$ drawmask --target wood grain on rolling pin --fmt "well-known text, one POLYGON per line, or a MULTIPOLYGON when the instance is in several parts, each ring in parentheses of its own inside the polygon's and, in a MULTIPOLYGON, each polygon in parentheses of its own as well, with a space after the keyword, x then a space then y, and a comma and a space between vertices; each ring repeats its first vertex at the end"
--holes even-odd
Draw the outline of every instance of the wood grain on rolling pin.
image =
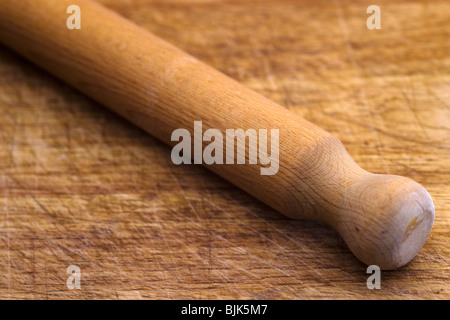
MULTIPOLYGON (((322 124, 322 123, 327 124, 328 127, 324 126, 330 131, 338 135, 341 134, 344 137, 340 136, 340 138, 345 141, 344 142, 346 146, 359 163, 365 164, 363 166, 365 169, 372 169, 371 171, 376 171, 376 172, 390 172, 390 173, 403 174, 418 180, 428 186, 424 180, 420 181, 420 179, 425 179, 419 173, 412 174, 408 171, 402 171, 399 168, 398 171, 394 171, 394 169, 391 168, 396 168, 396 162, 392 162, 389 167, 390 157, 395 157, 391 154, 397 154, 398 151, 396 149, 390 149, 391 147, 386 148, 381 144, 382 142, 379 141, 385 141, 387 139, 387 142, 391 141, 392 139, 394 147, 396 142, 395 140, 400 140, 397 142, 399 147, 407 148, 408 144, 418 143, 413 141, 425 141, 425 143, 421 143, 426 145, 426 142, 429 138, 424 135, 418 135, 416 140, 408 137, 408 135, 405 135, 406 142, 402 139, 403 135, 398 133, 392 137, 385 133, 386 128, 381 127, 377 128, 377 121, 381 121, 380 119, 384 118, 379 118, 380 116, 371 114, 374 112, 366 109, 372 106, 369 105, 369 102, 374 103, 370 99, 377 99, 376 96, 371 96, 365 92, 364 95, 361 94, 361 97, 359 92, 360 86, 364 86, 366 84, 361 80, 364 79, 364 81, 373 80, 372 77, 367 80, 362 74, 358 74, 358 72, 362 72, 356 69, 354 70, 352 67, 354 67, 354 64, 347 55, 348 48, 343 41, 341 44, 339 41, 335 41, 336 45, 342 44, 342 48, 338 50, 338 53, 341 53, 340 50, 342 49, 342 56, 341 59, 332 60, 338 62, 334 67, 332 66, 330 71, 322 70, 323 73, 330 72, 330 75, 332 75, 336 71, 341 71, 344 70, 344 72, 337 72, 335 78, 338 77, 346 77, 348 80, 344 87, 344 84, 341 84, 343 86, 343 91, 341 92, 341 96, 339 96, 339 91, 337 91, 338 94, 337 97, 341 97, 337 101, 328 101, 328 98, 324 97, 322 98, 322 103, 324 104, 324 107, 320 105, 320 102, 315 102, 313 99, 310 103, 308 103, 308 106, 312 105, 308 109, 302 110, 301 108, 297 108, 297 113, 302 113, 304 116, 307 116, 308 113, 311 113, 311 116, 309 120, 313 120, 314 122, 322 124), (375 126, 375 133, 374 130, 368 130, 366 124, 362 124, 354 120, 355 119, 362 118, 361 115, 365 115, 365 119, 369 119, 368 121, 372 121, 370 125, 375 126), (338 124, 332 124, 334 120, 340 121, 342 126, 342 123, 344 124, 344 129, 336 127, 336 129, 333 130, 333 126, 338 124), (377 155, 377 157, 371 157, 370 151, 376 152, 383 152, 388 153, 388 156, 384 155, 377 155), (348 96, 347 98, 344 93, 349 89, 352 89, 356 96, 356 97, 348 96), (313 111, 313 109, 310 109, 315 106, 322 111, 322 113, 316 113, 313 111), (346 101, 345 105, 346 109, 345 112, 343 109, 341 112, 342 106, 340 104, 342 101, 346 101), (347 117, 345 112, 353 112, 355 114, 347 117), (347 143, 345 137, 353 137, 353 144, 351 139, 347 143), (354 98, 357 103, 358 99, 361 99, 361 104, 355 103, 354 98), (371 144, 374 140, 377 141, 375 145, 371 146, 371 144), (384 163, 378 164, 377 161, 380 161, 380 157, 384 163), (356 141, 358 141, 361 144, 357 147, 356 141), (334 119, 327 119, 327 117, 334 118, 334 119), (354 145, 352 153, 352 145, 354 145), (366 128, 367 131, 364 131, 364 128, 366 128), (364 144, 365 141, 368 145, 364 144), (355 79, 360 79, 357 81, 355 79), (364 102, 367 102, 367 105, 364 102), (361 147, 362 144, 364 147, 361 147), (356 104, 353 106, 352 104, 356 104), (373 167, 371 167, 371 163, 373 167), (340 63, 343 65, 340 65, 340 63)), ((239 213, 239 210, 236 210, 235 208, 229 208, 230 204, 228 204, 229 201, 222 203, 220 199, 216 199, 216 197, 220 198, 227 197, 226 195, 222 195, 220 191, 221 189, 216 193, 216 196, 213 199, 208 199, 209 201, 203 200, 202 198, 198 198, 198 196, 195 196, 195 185, 199 184, 196 182, 196 177, 195 176, 188 175, 192 177, 192 179, 187 179, 189 183, 183 182, 184 179, 180 179, 181 182, 176 182, 176 179, 180 177, 178 175, 181 169, 180 168, 171 168, 170 171, 177 171, 173 174, 172 179, 167 181, 171 182, 174 186, 177 186, 179 194, 183 196, 183 199, 185 199, 184 201, 187 201, 186 204, 186 212, 182 208, 176 208, 181 210, 175 210, 175 212, 179 212, 180 214, 185 214, 188 216, 192 214, 192 218, 194 218, 194 222, 201 225, 194 225, 189 228, 194 229, 199 227, 204 228, 205 231, 209 231, 207 233, 210 234, 210 237, 212 236, 212 240, 213 244, 223 238, 219 238, 219 240, 216 239, 216 236, 218 235, 223 237, 223 235, 217 232, 215 228, 216 226, 211 224, 206 224, 205 226, 204 221, 205 218, 202 214, 205 213, 205 210, 209 210, 202 207, 206 206, 208 203, 212 203, 210 205, 210 210, 215 212, 220 209, 214 207, 213 204, 223 206, 221 209, 226 211, 224 212, 226 218, 232 225, 228 227, 228 233, 239 232, 235 226, 235 229, 230 229, 233 228, 232 224, 233 220, 233 215, 236 219, 242 218, 239 213), (190 212, 190 210, 196 209, 196 212, 190 212), (194 204, 191 203, 194 201, 194 204), (192 195, 192 192, 194 192, 192 195)), ((255 89, 286 105, 295 111, 296 109, 293 105, 297 104, 302 106, 303 102, 300 100, 300 95, 297 96, 298 90, 304 90, 304 94, 301 95, 301 99, 308 99, 308 97, 315 91, 319 90, 315 88, 321 88, 317 87, 319 85, 319 82, 314 82, 313 80, 311 82, 307 82, 306 87, 303 87, 303 82, 301 82, 302 86, 295 84, 295 82, 282 82, 287 81, 282 79, 288 79, 289 80, 293 76, 289 75, 289 72, 284 71, 287 70, 282 68, 279 71, 280 81, 278 85, 277 82, 278 81, 276 78, 271 80, 269 79, 267 81, 264 80, 260 80, 259 84, 255 79, 259 79, 251 76, 248 76, 244 74, 239 74, 239 68, 233 71, 233 68, 229 72, 236 73, 236 78, 240 80, 243 80, 246 83, 255 89), (291 87, 291 97, 287 98, 287 103, 283 101, 283 99, 276 98, 280 91, 277 88, 277 86, 283 85, 284 87, 281 88, 282 92, 291 87), (239 79, 241 77, 242 79, 239 79)), ((314 258, 317 259, 316 254, 318 253, 320 255, 320 245, 308 246, 308 243, 312 241, 313 243, 316 243, 315 239, 311 239, 306 236, 302 238, 302 235, 297 234, 297 231, 292 230, 295 229, 300 229, 298 232, 300 233, 311 232, 311 230, 307 228, 304 228, 305 223, 291 222, 296 227, 289 231, 289 229, 283 229, 287 234, 288 237, 287 239, 294 237, 297 237, 297 240, 302 240, 302 241, 294 241, 292 244, 295 244, 295 247, 297 248, 296 250, 304 251, 305 248, 310 248, 307 250, 309 253, 306 253, 302 256, 294 258, 294 255, 290 255, 290 258, 297 262, 293 266, 295 266, 292 270, 297 270, 294 272, 294 275, 292 275, 292 271, 288 273, 289 269, 280 269, 289 274, 289 277, 287 275, 284 276, 289 278, 292 277, 299 279, 300 281, 302 272, 304 275, 309 272, 303 269, 305 269, 305 266, 313 264, 318 265, 318 262, 313 262, 314 258)), ((269 228, 275 228, 275 229, 268 229, 272 231, 268 231, 268 233, 260 232, 263 231, 257 227, 257 225, 248 224, 249 221, 253 221, 254 219, 261 219, 261 217, 255 217, 253 216, 255 211, 260 211, 259 209, 256 209, 251 211, 253 212, 248 218, 243 220, 245 224, 242 227, 244 228, 243 230, 252 230, 247 228, 256 228, 254 232, 257 239, 258 237, 262 237, 261 239, 266 242, 266 246, 269 245, 278 245, 277 247, 281 246, 281 248, 278 248, 279 253, 284 253, 285 256, 287 254, 286 251, 283 250, 283 240, 281 240, 284 233, 278 233, 277 231, 274 235, 273 231, 276 230, 283 225, 283 228, 287 228, 284 226, 284 223, 278 224, 277 223, 270 225, 269 228), (270 235, 267 240, 268 235, 270 235), (271 240, 270 242, 268 239, 271 240), (245 223, 245 221, 248 221, 245 223)), ((112 195, 117 195, 117 197, 114 197, 115 201, 113 203, 109 204, 105 202, 103 205, 110 209, 111 211, 114 211, 113 208, 116 208, 116 210, 122 210, 121 212, 129 212, 131 214, 133 212, 136 212, 140 210, 133 210, 138 208, 135 208, 128 207, 128 208, 119 208, 117 205, 122 205, 124 202, 121 201, 126 199, 121 199, 121 195, 124 190, 127 190, 127 187, 121 187, 120 184, 117 185, 117 190, 113 190, 114 192, 104 197, 112 197, 112 195)), ((5 189, 8 190, 8 193, 15 190, 21 190, 21 188, 28 188, 28 189, 34 185, 26 185, 27 182, 30 182, 27 180, 22 181, 20 178, 23 179, 23 177, 17 177, 13 176, 9 177, 7 179, 5 178, 4 184, 8 184, 9 188, 5 189), (17 183, 20 183, 22 186, 16 185, 16 187, 12 186, 13 180, 9 180, 13 178, 17 181, 17 183)), ((422 92, 423 95, 426 95, 427 91, 421 91, 417 89, 414 83, 407 88, 410 88, 407 90, 400 86, 404 82, 396 79, 392 79, 390 80, 392 83, 397 83, 400 88, 400 91, 405 102, 411 100, 418 99, 413 97, 411 92, 418 94, 416 92, 422 92)), ((102 180, 102 178, 97 176, 97 180, 91 180, 91 179, 83 181, 85 188, 87 191, 89 188, 85 187, 103 185, 103 186, 114 186, 114 183, 108 183, 109 180, 114 179, 114 177, 105 173, 105 176, 103 176, 105 180, 102 180), (99 185, 99 181, 103 181, 104 183, 99 185)), ((50 194, 47 193, 47 196, 45 194, 38 194, 34 196, 39 203, 41 203, 44 206, 44 208, 47 208, 48 211, 48 205, 51 208, 53 207, 58 212, 60 211, 65 212, 58 206, 56 204, 53 204, 53 206, 50 203, 46 203, 46 201, 52 201, 47 199, 51 199, 50 194), (37 199, 36 196, 40 196, 37 199)), ((396 105, 399 105, 398 110, 403 112, 399 112, 396 123, 397 126, 402 126, 404 122, 407 129, 410 125, 411 121, 408 122, 406 121, 403 122, 398 120, 405 117, 405 112, 411 112, 411 110, 408 109, 402 109, 400 108, 401 104, 395 101, 390 101, 390 103, 396 105)), ((253 261, 256 257, 265 257, 261 256, 261 254, 270 255, 272 253, 259 251, 253 253, 251 248, 261 250, 261 248, 256 246, 251 247, 244 246, 244 249, 247 248, 247 251, 249 261, 253 261)), ((281 296, 282 295, 287 296, 301 296, 302 293, 306 295, 311 294, 312 290, 305 290, 303 292, 289 293, 289 290, 286 291, 273 290, 269 292, 274 292, 273 294, 276 296, 281 296)), ((93 177, 93 174, 96 174, 95 171, 90 171, 82 165, 81 170, 79 165, 74 166, 77 168, 72 170, 78 170, 80 177, 84 179, 87 177, 85 175, 93 177)), ((334 257, 334 259, 329 259, 328 262, 325 262, 326 260, 321 260, 322 266, 324 266, 327 271, 330 267, 329 266, 330 263, 332 265, 338 263, 335 260, 338 259, 337 261, 343 261, 342 258, 337 258, 338 255, 328 253, 329 256, 331 254, 334 257)), ((334 14, 333 16, 335 19, 334 22, 337 22, 336 20, 336 14, 341 10, 342 12, 346 12, 347 9, 350 9, 345 6, 342 7, 332 8, 332 11, 328 11, 330 14, 334 14)), ((114 163, 117 163, 118 160, 120 160, 120 157, 130 157, 130 156, 121 155, 122 153, 111 150, 111 156, 116 156, 110 159, 114 159, 114 163), (116 158, 117 156, 119 159, 116 158)), ((166 200, 166 203, 168 199, 165 199, 162 195, 164 192, 155 192, 155 196, 152 198, 152 202, 154 203, 154 201, 163 201, 166 200)), ((177 206, 176 203, 178 200, 174 200, 179 198, 177 198, 175 193, 175 199, 174 199, 174 193, 167 193, 170 194, 169 199, 173 199, 168 202, 168 207, 173 209, 173 205, 177 206)), ((433 91, 436 97, 436 99, 443 97, 443 93, 439 91, 439 86, 435 86, 433 91)), ((228 237, 227 235, 225 240, 236 241, 236 239, 242 239, 243 235, 248 233, 238 233, 237 237, 228 237)), ((68 138, 70 141, 72 141, 70 145, 73 147, 73 133, 74 133, 73 129, 70 128, 65 130, 69 132, 68 138)), ((138 159, 141 159, 140 162, 142 166, 145 166, 144 164, 144 157, 139 157, 139 153, 138 153, 138 159, 135 159, 135 161, 126 162, 127 167, 130 166, 130 163, 136 163, 138 159)), ((86 137, 80 140, 80 143, 84 141, 87 144, 95 144, 98 140, 92 140, 86 137)), ((78 152, 75 152, 75 157, 72 155, 72 161, 71 162, 73 164, 75 160, 75 165, 77 160, 77 155, 79 156, 83 154, 79 149, 78 152)), ((403 159, 401 157, 405 156, 408 157, 409 153, 405 151, 398 153, 400 158, 396 158, 396 161, 403 159)), ((148 210, 152 209, 147 208, 148 203, 146 202, 147 200, 142 200, 143 209, 144 212, 149 212, 148 210)), ((199 244, 198 241, 205 241, 205 244, 209 242, 199 234, 199 239, 193 239, 193 241, 197 244, 199 244)), ((200 176, 202 177, 206 174, 198 168, 190 168, 195 171, 195 174, 199 174, 200 171, 200 176)), ((68 193, 70 191, 70 184, 67 184, 66 196, 69 195, 69 198, 71 195, 76 194, 75 190, 72 190, 73 193, 68 193)), ((122 227, 129 225, 125 221, 127 221, 118 218, 115 220, 119 222, 122 227)), ((256 280, 258 272, 253 267, 250 267, 250 272, 253 276, 256 276, 256 280)), ((90 207, 90 210, 94 210, 85 214, 92 215, 92 213, 98 210, 93 208, 97 208, 92 203, 90 207)), ((195 50, 195 40, 189 40, 194 42, 191 47, 192 52, 195 56, 196 53, 195 50)), ((47 190, 47 192, 50 192, 54 189, 48 187, 46 188, 36 189, 36 190, 41 190, 41 192, 47 190)), ((316 7, 317 11, 314 11, 314 8, 311 9, 311 14, 319 12, 319 9, 324 10, 322 7, 316 7)), ((309 71, 307 67, 306 70, 303 71, 297 70, 299 74, 308 74, 309 71)), ((45 170, 46 166, 43 167, 36 166, 31 168, 35 168, 34 170, 45 170)), ((328 78, 325 74, 318 74, 316 76, 318 80, 323 77, 328 78)), ((170 187, 169 185, 159 183, 162 190, 165 190, 164 188, 170 187)), ((265 67, 268 71, 271 72, 270 69, 267 69, 268 65, 264 67, 264 64, 271 60, 266 60, 266 62, 263 61, 262 66, 264 70, 265 67)), ((210 217, 210 219, 217 221, 218 223, 220 220, 217 220, 215 215, 211 216, 208 215, 206 217, 210 217)), ((407 166, 411 166, 412 164, 409 162, 405 162, 407 160, 403 160, 403 162, 399 161, 400 164, 405 163, 407 166)), ((107 237, 120 237, 120 233, 112 235, 112 232, 107 237)), ((323 84, 323 90, 332 84, 326 82, 323 84)), ((217 57, 212 59, 204 59, 213 64, 217 57)), ((292 64, 292 68, 299 68, 298 62, 292 64)), ((435 130, 444 130, 445 133, 445 126, 434 126, 440 128, 435 130)), ((309 61, 306 56, 303 58, 302 63, 307 63, 309 61)), ((214 180, 215 183, 217 182, 214 178, 208 175, 205 179, 214 180)), ((97 193, 101 193, 101 190, 97 190, 96 192, 95 187, 90 192, 97 193)), ((225 258, 219 261, 223 261, 222 267, 225 265, 228 260, 225 258)), ((281 9, 279 9, 279 13, 283 16, 287 14, 281 9)), ((269 265, 263 263, 262 265, 264 269, 270 268, 269 265)), ((282 9, 288 7, 293 4, 284 4, 284 6, 281 6, 282 9)), ((188 11, 187 16, 189 17, 191 14, 195 15, 195 9, 193 14, 192 11, 188 11)), ((251 64, 255 62, 249 62, 249 72, 251 72, 252 68, 251 64)), ((153 157, 156 156, 158 160, 161 156, 157 152, 154 156, 152 152, 153 157)), ((318 289, 319 291, 326 295, 327 290, 318 289)), ((133 185, 134 188, 136 188, 136 185, 134 183, 126 183, 124 185, 133 185)), ((145 188, 140 189, 142 193, 148 193, 148 190, 146 191, 145 188)), ((365 286, 363 281, 365 278, 364 276, 361 276, 361 284, 365 286)), ((258 287, 258 281, 252 281, 251 283, 258 287)), ((259 18, 258 11, 257 10, 255 16, 256 21, 259 18)), ((17 161, 15 162, 17 165, 28 165, 17 161)), ((278 69, 275 69, 271 75, 273 78, 278 69)), ((103 154, 103 152, 100 151, 103 149, 99 148, 96 152, 100 154, 103 154)), ((281 63, 274 61, 271 63, 276 66, 281 63)), ((35 157, 42 157, 42 155, 39 152, 35 155, 35 157)), ((119 246, 118 243, 116 243, 116 248, 118 248, 117 250, 124 250, 123 248, 118 248, 119 246)), ((205 193, 209 195, 214 194, 213 188, 212 191, 205 193)), ((128 230, 132 230, 134 224, 127 227, 128 230)), ((320 284, 320 280, 318 280, 320 278, 319 274, 316 275, 316 281, 319 281, 320 284)), ((325 246, 324 248, 328 248, 328 250, 333 247, 332 243, 330 246, 325 246)), ((170 270, 172 270, 170 266, 167 269, 162 268, 162 270, 167 270, 168 273, 170 270)), ((158 12, 161 14, 165 12, 164 6, 162 10, 158 12)), ((225 247, 229 247, 233 251, 232 246, 227 242, 228 244, 225 247)), ((169 248, 172 248, 167 250, 175 249, 177 246, 169 246, 169 248)), ((246 213, 247 211, 244 211, 244 219, 247 215, 251 213, 246 213)), ((103 224, 95 224, 92 222, 92 226, 98 226, 103 224)), ((241 288, 247 288, 245 284, 245 280, 241 288)), ((201 288, 194 292, 204 292, 201 288)), ((314 73, 312 72, 312 67, 311 68, 312 79, 314 79, 314 73)), ((59 201, 63 201, 64 197, 60 196, 59 201)), ((187 241, 186 245, 188 248, 190 246, 189 243, 191 242, 187 241)), ((238 266, 244 262, 237 263, 237 260, 235 266, 238 266)), ((411 148, 411 154, 414 154, 414 148, 411 148)), ((200 253, 194 250, 194 256, 200 253)), ((106 138, 102 138, 102 140, 99 141, 104 141, 105 139, 108 139, 108 136, 106 135, 106 138)), ((81 161, 88 156, 81 156, 81 161)), ((82 205, 83 201, 74 202, 82 205)), ((193 246, 192 248, 201 248, 201 246, 193 246)), ((325 53, 323 53, 323 57, 326 57, 326 47, 325 50, 325 53)), ((255 292, 255 289, 247 289, 252 292, 255 292)), ((439 59, 439 51, 436 52, 435 55, 438 56, 439 59)), ((174 218, 175 213, 168 216, 174 218)), ((48 150, 48 148, 41 148, 40 150, 48 150)), ((142 241, 137 239, 136 241, 142 244, 142 241)), ((394 115, 391 114, 391 117, 395 116, 395 111, 390 113, 394 113, 394 115)), ((130 172, 135 172, 128 169, 128 176, 130 172)), ((95 239, 96 236, 91 236, 89 238, 95 239)), ((105 125, 108 122, 104 120, 103 125, 105 125)), ((48 179, 55 179, 55 177, 48 177, 48 179)), ((136 19, 139 22, 139 13, 136 19)), ((38 207, 35 210, 44 210, 38 207)), ((245 195, 239 196, 238 199, 242 198, 245 195)), ((266 262, 271 260, 266 260, 265 258, 262 260, 266 262)), ((212 40, 212 45, 214 45, 214 41, 218 40, 212 40)), ((414 158, 409 158, 409 161, 412 161, 414 158)), ((121 217, 121 214, 118 212, 118 217, 121 217)), ((152 240, 149 241, 157 241, 153 237, 152 240)), ((221 253, 217 252, 219 257, 221 256, 221 253)), ((215 262, 213 260, 209 261, 213 264, 215 262)), ((230 275, 229 271, 226 271, 226 274, 230 275)), ((342 31, 344 35, 345 32, 341 30, 337 30, 340 32, 342 31)), ((64 159, 61 160, 58 156, 59 161, 64 161, 64 159)), ((419 159, 419 155, 417 161, 424 161, 419 159)), ((263 214, 263 220, 267 222, 268 220, 264 220, 264 214, 263 214)), ((155 260, 153 262, 157 261, 161 262, 162 260, 155 260)), ((184 8, 180 8, 180 11, 183 11, 184 8)), ((219 63, 214 66, 221 66, 219 63)), ((230 191, 232 194, 237 191, 230 191)), ((220 294, 219 291, 216 291, 216 294, 220 294)), ((203 10, 208 10, 208 8, 203 8, 203 10)), ((143 180, 138 178, 138 182, 143 180)), ((136 291, 141 291, 146 289, 141 289, 136 291)), ((382 104, 383 100, 381 100, 379 103, 382 104)), ((161 33, 162 36, 164 36, 164 32, 161 33)), ((173 42, 176 43, 176 37, 173 42)), ((314 46, 314 40, 311 45, 314 46)), ((200 58, 205 58, 204 56, 200 56, 200 58)), ((265 77, 261 77, 261 79, 266 79, 265 77)), ((144 252, 145 250, 151 250, 143 248, 144 252)), ((395 91, 390 94, 394 95, 395 91)), ((159 175, 157 180, 160 181, 159 175)), ((135 195, 138 195, 139 192, 135 193, 135 195)), ((262 275, 267 273, 263 272, 261 274, 262 275)), ((167 280, 170 281, 177 281, 177 280, 167 280)), ((37 146, 33 146, 33 148, 37 148, 37 146)), ((216 248, 220 248, 220 244, 216 248)), ((300 83, 300 80, 297 80, 298 83, 300 83)), ((406 106, 411 106, 411 103, 406 106)), ((176 21, 176 14, 174 18, 176 21)), ((203 53, 203 55, 207 55, 206 53, 203 53)), ((292 53, 292 56, 294 57, 294 53, 292 53)), ((320 60, 320 53, 318 59, 320 60)), ((412 108, 419 108, 414 106, 412 108)), ((111 115, 107 114, 109 118, 111 115)), ((227 189, 230 189, 231 187, 227 187, 227 189)), ((245 200, 245 202, 248 202, 249 200, 245 200)), ((85 213, 78 213, 82 215, 85 213)), ((325 231, 329 229, 322 229, 325 231)), ((164 238, 167 239, 168 237, 165 236, 164 238)), ((322 239, 325 239, 326 237, 322 237, 322 239)), ((65 245, 61 244, 63 248, 65 245)), ((155 17, 157 18, 158 16, 157 14, 155 17)), ((308 44, 308 41, 306 41, 306 44, 308 44)), ((378 79, 374 76, 374 79, 378 79)), ((352 92, 352 90, 349 90, 349 92, 352 92)), ((73 103, 71 103, 73 109, 73 103)), ((56 113, 53 116, 56 117, 56 113)), ((378 126, 380 126, 380 123, 378 123, 378 126)), ((55 132, 61 132, 56 130, 55 132)), ((396 129, 394 133, 398 131, 396 129)), ((75 173, 76 171, 70 171, 75 173)), ((51 223, 55 223, 53 220, 51 223)), ((313 226, 319 226, 315 224, 313 226)), ((172 239, 171 241, 177 241, 172 239)), ((228 250, 226 248, 224 252, 228 250)), ((255 268, 258 268, 255 264, 255 268)), ((338 292, 340 289, 336 289, 338 292)), ((438 80, 435 78, 434 81, 438 80)), ((279 50, 284 50, 281 48, 279 50)), ((24 189, 24 194, 26 194, 24 189)), ((103 202, 98 202, 98 204, 103 202)), ((343 247, 342 250, 345 251, 343 247)), ((125 11, 126 14, 128 11, 125 11)), ((245 32, 245 29, 242 32, 245 32)), ((347 30, 347 33, 350 32, 347 30)), ((242 65, 245 65, 245 62, 242 65)), ((428 109, 425 109, 428 112, 428 109)), ((124 175, 124 178, 127 177, 124 175)), ((248 209, 248 206, 245 208, 248 209)), ((214 257, 214 254, 211 257, 214 257)), ((154 28, 158 28, 155 26, 154 28)), ((57 108, 55 112, 57 112, 57 108)), ((221 219, 218 217, 217 219, 221 219)), ((181 264, 181 260, 179 260, 181 264)), ((241 296, 245 294, 241 294, 241 296)), ((94 154, 91 155, 92 157, 94 154)), ((51 211, 48 212, 52 213, 51 211)), ((244 244, 246 241, 243 242, 244 244)), ((160 274, 161 276, 163 273, 160 274)), ((326 25, 324 25, 324 28, 326 25)), ((296 26, 298 28, 299 26, 296 26)), ((252 45, 251 43, 249 45, 252 45)), ((275 57, 273 59, 276 59, 275 57)), ((407 62, 404 62, 406 64, 407 62)), ((231 65, 234 65, 231 63, 231 65)), ((23 71, 29 73, 26 71, 23 71)), ((437 105, 440 105, 437 103, 437 105)), ((436 121, 439 120, 439 118, 436 121)), ((108 153, 105 153, 107 155, 108 153)), ((106 195, 106 192, 104 193, 106 195)), ((125 191, 125 194, 127 194, 125 191)))

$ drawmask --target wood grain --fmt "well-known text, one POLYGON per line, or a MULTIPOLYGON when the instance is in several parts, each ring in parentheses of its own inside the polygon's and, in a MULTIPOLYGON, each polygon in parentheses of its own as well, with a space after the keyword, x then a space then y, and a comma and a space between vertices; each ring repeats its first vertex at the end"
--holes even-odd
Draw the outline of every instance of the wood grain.
POLYGON ((286 220, 225 182, 198 168, 182 168, 171 165, 169 150, 123 121, 6 51, 2 51, 0 108, 3 112, 1 142, 3 210, 1 249, 1 295, 6 297, 187 298, 243 298, 386 297, 428 298, 448 295, 448 198, 444 192, 449 160, 448 123, 449 60, 446 29, 448 5, 441 1, 428 5, 421 2, 391 2, 381 5, 383 14, 382 30, 370 31, 365 28, 366 2, 236 2, 194 2, 102 1, 108 6, 148 29, 338 136, 358 163, 370 171, 406 175, 423 184, 430 191, 436 205, 436 222, 430 239, 415 261, 400 271, 383 274, 382 290, 373 293, 365 288, 365 266, 357 264, 336 233, 321 224, 286 220), (74 293, 65 288, 65 270, 69 264, 79 264, 83 273, 83 289, 74 293))
MULTIPOLYGON (((211 145, 204 136, 211 130, 220 131, 214 139, 216 157, 220 163, 204 164, 207 168, 279 212, 291 218, 318 220, 329 224, 337 230, 355 256, 367 265, 377 265, 383 270, 398 269, 412 260, 424 245, 432 228, 435 212, 432 200, 426 189, 415 181, 398 175, 375 174, 365 171, 354 162, 339 139, 296 114, 221 73, 142 28, 92 0, 77 0, 83 16, 83 29, 74 31, 65 27, 57 17, 72 5, 72 0, 48 0, 44 3, 38 3, 33 0, 5 0, 0 6, 0 40, 21 55, 169 145, 178 145, 180 129, 189 135, 183 137, 183 145, 189 139, 187 148, 194 150, 194 163, 201 164, 202 140, 204 149, 203 158, 211 158, 205 153, 211 145), (261 149, 268 149, 270 143, 270 166, 263 165, 261 149), (236 138, 230 138, 230 128, 244 146, 239 143, 235 152, 236 138), (261 130, 270 131, 270 136, 262 141, 261 130), (259 161, 251 155, 251 149, 259 152, 259 161), (193 127, 200 123, 199 130, 193 127)), ((174 153, 180 153, 174 147, 171 156, 176 165, 183 161, 174 161, 174 153)), ((182 148, 184 155, 193 153, 182 148)))

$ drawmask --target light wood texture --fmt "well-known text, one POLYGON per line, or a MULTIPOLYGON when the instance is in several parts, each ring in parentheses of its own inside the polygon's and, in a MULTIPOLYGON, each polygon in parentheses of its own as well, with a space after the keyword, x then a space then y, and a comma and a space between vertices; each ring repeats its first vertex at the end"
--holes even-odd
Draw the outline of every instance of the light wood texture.
MULTIPOLYGON (((83 17, 83 27, 76 31, 66 28, 57 17, 72 4, 71 0, 50 0, 40 4, 33 0, 17 2, 5 0, 0 7, 0 37, 1 41, 40 66, 139 126, 165 143, 177 145, 180 137, 172 135, 178 128, 188 133, 189 158, 193 156, 196 164, 202 164, 202 134, 209 129, 218 130, 221 136, 226 138, 214 152, 220 156, 220 163, 207 165, 208 168, 276 210, 292 218, 318 220, 328 223, 338 230, 354 254, 367 265, 376 265, 385 270, 400 268, 414 258, 427 239, 434 221, 434 208, 431 197, 423 187, 408 178, 392 175, 371 174, 356 165, 337 138, 302 118, 251 90, 111 11, 90 0, 77 1, 83 17), (249 139, 247 148, 230 144, 227 129, 253 130, 258 133, 262 129, 271 134, 262 143, 257 133, 256 139, 249 139), (272 154, 267 168, 263 168, 261 158, 257 166, 249 160, 250 149, 259 150, 263 147, 272 154), (237 157, 241 152, 247 160, 238 165, 237 157), (196 121, 203 124, 196 134, 194 127, 196 121), (272 132, 275 128, 278 137, 273 141, 272 132)), ((203 147, 207 146, 212 142, 204 142, 203 147)))
POLYGON ((373 293, 365 288, 365 267, 357 264, 334 232, 322 224, 286 220, 201 168, 170 166, 169 150, 55 81, 33 69, 7 52, 3 54, 4 63, 2 105, 6 113, 3 136, 5 172, 3 176, 5 241, 2 245, 4 292, 6 296, 44 294, 43 288, 24 282, 25 277, 33 277, 54 295, 62 296, 129 297, 235 297, 290 298, 379 296, 384 293, 420 297, 430 297, 448 294, 448 251, 444 245, 448 231, 444 186, 448 161, 448 106, 445 99, 448 88, 448 59, 445 54, 446 34, 439 27, 446 19, 440 1, 431 8, 418 3, 408 5, 425 14, 419 35, 407 28, 409 21, 402 18, 404 2, 389 3, 398 16, 385 17, 382 31, 369 31, 364 27, 366 3, 333 3, 261 2, 250 4, 228 3, 166 4, 136 1, 132 3, 106 1, 108 5, 139 23, 145 16, 145 27, 306 118, 340 137, 356 161, 369 171, 406 175, 425 185, 435 199, 437 218, 430 241, 412 263, 400 271, 385 274, 383 291, 373 293), (64 288, 66 265, 79 264, 85 277, 83 291, 73 293, 64 288), (428 44, 431 34, 441 49, 420 48, 428 44), (415 278, 412 290, 409 280, 408 270, 415 278), (210 24, 218 20, 226 22, 214 28, 210 24), (306 13, 315 18, 305 22, 306 13), (426 49, 431 57, 421 56, 426 49), (210 38, 211 51, 205 43, 210 38))

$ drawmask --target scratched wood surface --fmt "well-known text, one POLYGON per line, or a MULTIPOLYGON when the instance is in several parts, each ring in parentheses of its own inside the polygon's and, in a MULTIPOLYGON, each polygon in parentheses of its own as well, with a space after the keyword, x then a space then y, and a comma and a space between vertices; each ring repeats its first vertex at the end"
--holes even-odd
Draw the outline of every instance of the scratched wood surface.
POLYGON ((368 291, 366 268, 352 255, 336 232, 324 224, 308 221, 295 221, 286 218, 199 166, 174 166, 170 159, 170 149, 150 136, 19 57, 4 47, 0 47, 0 299, 104 298, 109 299, 241 299, 381 298, 430 299, 450 298, 450 191, 450 1, 329 1, 257 0, 253 1, 101 0, 103 4, 339 137, 357 162, 371 172, 405 175, 424 185, 433 197, 436 209, 436 221, 428 242, 412 262, 399 270, 382 273, 381 290, 368 291), (382 15, 382 30, 368 30, 366 9, 369 4, 379 4, 382 15), (77 264, 82 271, 81 290, 68 290, 66 268, 77 264))

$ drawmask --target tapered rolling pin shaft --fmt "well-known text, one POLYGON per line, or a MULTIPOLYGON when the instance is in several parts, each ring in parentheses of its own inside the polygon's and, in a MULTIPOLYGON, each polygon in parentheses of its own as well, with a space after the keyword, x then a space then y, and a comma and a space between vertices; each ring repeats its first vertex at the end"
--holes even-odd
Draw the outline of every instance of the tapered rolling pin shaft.
POLYGON ((184 128, 194 135, 193 121, 202 121, 203 130, 217 129, 224 133, 226 129, 279 129, 279 169, 274 175, 261 175, 262 164, 213 164, 206 167, 285 215, 295 218, 320 220, 329 223, 338 230, 354 254, 364 263, 378 265, 384 269, 397 268, 409 262, 425 243, 434 221, 434 209, 432 201, 426 190, 416 182, 400 176, 370 174, 356 165, 338 139, 325 131, 231 79, 113 12, 90 0, 0 0, 0 41, 30 60, 129 120, 166 143, 173 146, 179 142, 170 139, 175 129, 184 128), (71 30, 66 27, 67 9, 73 3, 81 8, 81 30, 71 30))

